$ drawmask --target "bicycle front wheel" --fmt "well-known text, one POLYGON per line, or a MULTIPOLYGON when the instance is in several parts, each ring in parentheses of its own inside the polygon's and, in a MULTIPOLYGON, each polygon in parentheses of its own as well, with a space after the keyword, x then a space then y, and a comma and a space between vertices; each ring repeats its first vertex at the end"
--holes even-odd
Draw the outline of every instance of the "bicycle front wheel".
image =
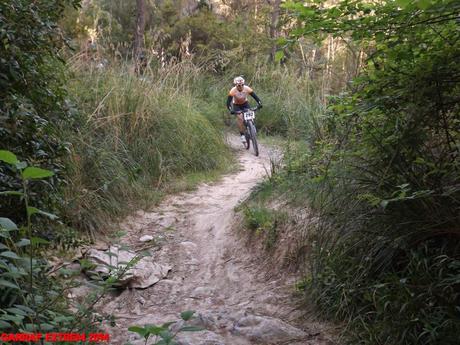
POLYGON ((245 135, 246 142, 244 144, 244 148, 245 146, 246 150, 249 150, 250 146, 250 140, 251 138, 250 133, 248 128, 247 127, 244 135, 245 135))
POLYGON ((249 122, 249 130, 253 148, 254 152, 254 153, 257 157, 259 154, 259 150, 256 135, 257 134, 255 125, 253 122, 249 122))

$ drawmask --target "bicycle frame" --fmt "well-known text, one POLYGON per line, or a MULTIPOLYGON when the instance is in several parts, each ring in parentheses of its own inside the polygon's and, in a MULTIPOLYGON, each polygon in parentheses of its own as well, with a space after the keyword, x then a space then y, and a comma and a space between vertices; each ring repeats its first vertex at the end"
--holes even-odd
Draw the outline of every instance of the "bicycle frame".
POLYGON ((255 108, 250 108, 246 110, 241 112, 241 113, 243 116, 243 122, 245 126, 246 128, 247 126, 248 120, 254 122, 255 118, 255 112, 260 108, 256 107, 253 107, 255 108))
POLYGON ((242 112, 243 120, 244 125, 246 129, 246 135, 245 133, 246 141, 246 149, 249 149, 250 145, 250 141, 252 141, 252 145, 254 150, 255 155, 257 156, 259 155, 259 151, 256 136, 257 130, 254 122, 255 118, 255 112, 260 108, 250 108, 242 112))

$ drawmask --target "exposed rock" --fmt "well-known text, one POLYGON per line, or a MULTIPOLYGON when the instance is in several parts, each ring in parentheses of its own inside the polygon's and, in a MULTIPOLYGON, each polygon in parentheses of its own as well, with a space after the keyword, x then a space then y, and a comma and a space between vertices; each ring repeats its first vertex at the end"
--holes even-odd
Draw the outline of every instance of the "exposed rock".
MULTIPOLYGON (((153 257, 144 257, 137 262, 133 268, 129 269, 119 282, 123 285, 126 285, 133 288, 147 288, 167 276, 172 267, 168 265, 162 265, 153 261, 153 257)), ((111 246, 109 251, 101 251, 93 249, 89 250, 87 254, 88 259, 95 263, 97 266, 93 271, 104 274, 109 274, 112 267, 121 268, 126 267, 127 264, 136 258, 136 254, 132 252, 120 249, 115 246, 111 246)))
POLYGON ((179 331, 181 327, 188 326, 193 326, 198 327, 204 329, 202 330, 214 331, 219 328, 217 317, 216 315, 209 313, 196 313, 191 320, 185 321, 181 320, 172 325, 171 331, 175 332, 179 331))
POLYGON ((183 247, 188 251, 192 251, 197 249, 197 244, 193 242, 189 241, 185 241, 178 244, 183 247))
POLYGON ((146 212, 143 217, 147 220, 154 220, 158 218, 158 213, 156 212, 146 212))
POLYGON ((87 285, 85 281, 80 281, 80 285, 77 286, 71 289, 70 290, 67 296, 69 298, 74 299, 72 298, 81 299, 87 296, 93 291, 94 291, 94 288, 88 285, 87 285))
POLYGON ((176 339, 178 345, 227 345, 223 337, 213 332, 209 331, 201 331, 199 332, 185 332, 179 333, 176 339))
POLYGON ((138 240, 141 242, 148 242, 153 240, 154 238, 153 236, 149 235, 145 235, 143 236, 138 240))
POLYGON ((237 335, 244 336, 253 341, 257 341, 266 344, 286 343, 289 341, 299 340, 306 337, 308 335, 301 330, 290 325, 278 319, 251 315, 239 319, 235 324, 232 333, 237 335))
POLYGON ((185 265, 197 266, 200 265, 200 261, 196 259, 192 258, 192 259, 186 262, 185 261, 185 265))
POLYGON ((141 338, 142 337, 138 334, 133 332, 128 332, 127 338, 128 342, 129 343, 133 345, 144 345, 145 343, 145 339, 141 338))
POLYGON ((99 250, 105 250, 109 249, 109 244, 105 242, 101 241, 96 241, 95 243, 91 245, 91 248, 99 250))
POLYGON ((143 217, 145 215, 145 211, 141 210, 139 210, 134 213, 139 217, 143 217))
POLYGON ((197 298, 202 298, 209 297, 213 294, 213 290, 211 288, 207 287, 198 287, 194 289, 194 290, 190 295, 190 297, 197 298))
POLYGON ((174 224, 178 221, 177 220, 176 217, 172 216, 168 216, 170 217, 163 217, 161 218, 157 221, 158 225, 159 225, 164 228, 169 228, 174 224))

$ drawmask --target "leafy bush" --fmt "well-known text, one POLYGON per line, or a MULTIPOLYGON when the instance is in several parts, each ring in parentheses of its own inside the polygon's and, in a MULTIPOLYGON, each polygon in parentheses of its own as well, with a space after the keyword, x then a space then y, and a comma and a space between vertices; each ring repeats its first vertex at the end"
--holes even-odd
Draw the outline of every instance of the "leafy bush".
POLYGON ((460 298, 459 281, 460 227, 459 150, 460 138, 458 134, 460 75, 459 53, 458 4, 450 1, 420 2, 399 1, 374 4, 351 1, 324 8, 292 5, 309 23, 305 30, 322 30, 337 35, 350 34, 369 48, 370 55, 364 72, 354 83, 355 92, 331 99, 331 104, 321 123, 320 134, 304 154, 291 156, 285 173, 294 175, 304 184, 305 196, 320 217, 316 231, 312 236, 312 269, 309 290, 325 314, 349 322, 353 344, 456 344, 460 330, 458 303, 460 298))
POLYGON ((1 192, 0 197, 11 196, 23 201, 22 207, 25 211, 27 221, 23 227, 19 227, 8 218, 0 217, 0 329, 10 332, 31 332, 60 331, 76 320, 75 316, 70 313, 63 292, 73 284, 64 287, 60 280, 50 275, 48 263, 42 258, 43 246, 49 242, 38 236, 31 220, 37 216, 44 216, 55 220, 56 216, 31 205, 28 187, 32 181, 46 179, 53 175, 52 171, 34 167, 28 167, 26 162, 20 162, 13 153, 0 149, 0 162, 6 164, 20 176, 19 181, 22 186, 21 190, 9 190, 1 192))
MULTIPOLYGON (((1 84, 0 101, 0 140, 3 148, 14 152, 33 164, 43 166, 57 173, 46 184, 39 182, 31 186, 31 198, 38 205, 45 203, 49 204, 52 197, 51 190, 56 189, 62 176, 62 163, 60 159, 66 152, 66 144, 55 129, 54 125, 63 121, 68 121, 70 114, 65 98, 63 64, 58 54, 63 42, 56 23, 62 15, 64 7, 69 4, 77 5, 78 1, 64 0, 49 0, 37 2, 18 0, 0 2, 0 62, 0 80, 1 84)), ((18 198, 8 197, 1 203, 0 213, 20 222, 24 220, 24 213, 20 212, 18 198)), ((15 190, 20 188, 10 167, 2 166, 0 170, 0 190, 15 190)))

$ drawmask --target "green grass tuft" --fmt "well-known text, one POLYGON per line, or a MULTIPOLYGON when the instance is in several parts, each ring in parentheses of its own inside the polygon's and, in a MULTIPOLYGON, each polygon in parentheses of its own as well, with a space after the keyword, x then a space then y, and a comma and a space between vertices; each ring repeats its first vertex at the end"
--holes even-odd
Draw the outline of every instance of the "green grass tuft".
POLYGON ((206 103, 196 101, 200 96, 196 84, 202 83, 199 67, 185 63, 171 66, 167 69, 140 79, 128 72, 127 66, 113 66, 101 71, 86 69, 77 65, 73 66, 75 77, 71 80, 72 94, 82 110, 75 119, 76 131, 68 131, 68 138, 72 144, 66 169, 71 181, 64 191, 66 217, 77 227, 92 231, 102 228, 109 221, 125 215, 136 207, 146 208, 159 201, 164 193, 190 188, 192 184, 212 178, 232 165, 232 156, 224 141, 224 134, 216 119, 211 123, 213 107, 201 107, 206 103))

